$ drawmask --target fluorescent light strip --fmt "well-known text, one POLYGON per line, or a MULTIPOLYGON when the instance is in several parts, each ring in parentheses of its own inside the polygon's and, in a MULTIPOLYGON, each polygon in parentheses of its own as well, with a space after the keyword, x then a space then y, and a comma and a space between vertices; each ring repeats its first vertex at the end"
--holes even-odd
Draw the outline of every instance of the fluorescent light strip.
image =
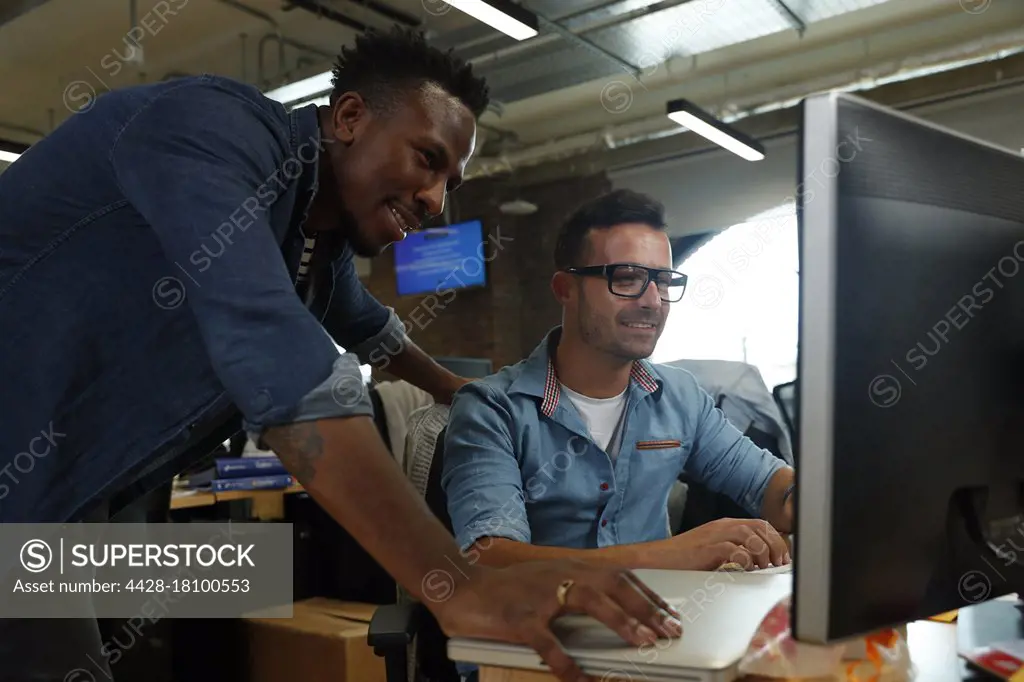
POLYGON ((333 73, 328 71, 281 87, 265 93, 266 97, 283 103, 287 103, 320 94, 331 90, 333 73))
POLYGON ((20 154, 0 149, 0 161, 12 163, 20 158, 20 154))
POLYGON ((538 35, 538 30, 515 18, 483 0, 447 0, 447 4, 508 35, 517 40, 524 40, 538 35))
POLYGON ((679 124, 693 132, 698 134, 749 161, 758 161, 764 159, 764 153, 752 148, 718 128, 685 111, 676 111, 668 114, 669 118, 679 124))

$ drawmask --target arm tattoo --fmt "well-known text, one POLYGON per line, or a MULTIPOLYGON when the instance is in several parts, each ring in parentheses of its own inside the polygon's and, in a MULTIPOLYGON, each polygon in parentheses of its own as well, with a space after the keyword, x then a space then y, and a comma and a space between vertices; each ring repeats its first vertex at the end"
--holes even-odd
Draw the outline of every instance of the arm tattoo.
POLYGON ((302 422, 268 429, 263 439, 278 455, 287 469, 303 484, 311 482, 315 474, 315 462, 323 456, 324 452, 323 438, 319 432, 316 422, 302 422))

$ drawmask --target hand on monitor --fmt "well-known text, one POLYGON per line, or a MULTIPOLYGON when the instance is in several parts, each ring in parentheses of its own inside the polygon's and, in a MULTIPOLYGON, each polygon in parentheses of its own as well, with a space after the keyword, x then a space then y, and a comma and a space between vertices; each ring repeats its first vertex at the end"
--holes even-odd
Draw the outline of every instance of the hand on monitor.
POLYGON ((715 570, 726 564, 736 564, 746 570, 779 566, 790 563, 791 559, 787 543, 767 521, 755 519, 733 519, 727 518, 713 521, 676 536, 667 541, 672 545, 674 556, 666 560, 664 568, 687 570, 715 570))
POLYGON ((560 615, 570 613, 585 613, 595 618, 614 631, 626 642, 635 646, 652 645, 660 638, 679 638, 682 632, 678 613, 630 572, 625 570, 594 565, 574 560, 556 560, 522 563, 506 569, 480 568, 469 579, 454 589, 446 602, 430 605, 445 633, 450 637, 463 636, 525 645, 535 649, 561 682, 577 682, 585 678, 578 666, 564 650, 550 627, 551 620, 560 615))

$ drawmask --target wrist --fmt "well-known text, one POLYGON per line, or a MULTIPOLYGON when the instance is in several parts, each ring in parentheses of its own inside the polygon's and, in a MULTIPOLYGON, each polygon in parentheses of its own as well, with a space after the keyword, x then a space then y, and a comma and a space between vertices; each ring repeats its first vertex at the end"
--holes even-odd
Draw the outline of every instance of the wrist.
POLYGON ((464 561, 454 570, 437 570, 424 581, 423 597, 422 602, 433 614, 442 630, 448 633, 448 625, 461 614, 478 613, 486 605, 481 603, 480 590, 487 576, 497 570, 489 567, 472 565, 464 561), (439 591, 426 587, 428 578, 433 585, 443 587, 439 591))
POLYGON ((690 531, 664 539, 635 545, 635 554, 633 563, 636 568, 655 569, 688 570, 694 557, 690 543, 690 531))
POLYGON ((420 594, 416 596, 426 604, 440 604, 448 602, 458 593, 466 591, 466 586, 473 584, 485 569, 485 568, 467 560, 461 552, 455 556, 445 555, 442 562, 436 562, 433 569, 424 571, 422 579, 418 586, 420 594))
POLYGON ((451 404, 455 393, 463 386, 470 382, 466 379, 452 374, 438 382, 438 386, 431 394, 435 401, 444 404, 451 404))

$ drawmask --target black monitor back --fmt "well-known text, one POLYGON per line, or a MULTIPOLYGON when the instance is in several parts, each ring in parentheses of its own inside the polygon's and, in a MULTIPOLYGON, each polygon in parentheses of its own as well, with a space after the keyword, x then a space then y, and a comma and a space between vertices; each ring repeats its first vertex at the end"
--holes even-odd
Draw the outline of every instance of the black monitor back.
POLYGON ((800 407, 794 612, 797 637, 813 641, 830 641, 912 621, 1024 588, 1024 550, 1024 529, 1024 331, 1024 158, 847 96, 832 96, 830 101, 805 102, 799 204, 801 253, 800 407), (826 134, 832 156, 807 152, 823 148, 826 134))

